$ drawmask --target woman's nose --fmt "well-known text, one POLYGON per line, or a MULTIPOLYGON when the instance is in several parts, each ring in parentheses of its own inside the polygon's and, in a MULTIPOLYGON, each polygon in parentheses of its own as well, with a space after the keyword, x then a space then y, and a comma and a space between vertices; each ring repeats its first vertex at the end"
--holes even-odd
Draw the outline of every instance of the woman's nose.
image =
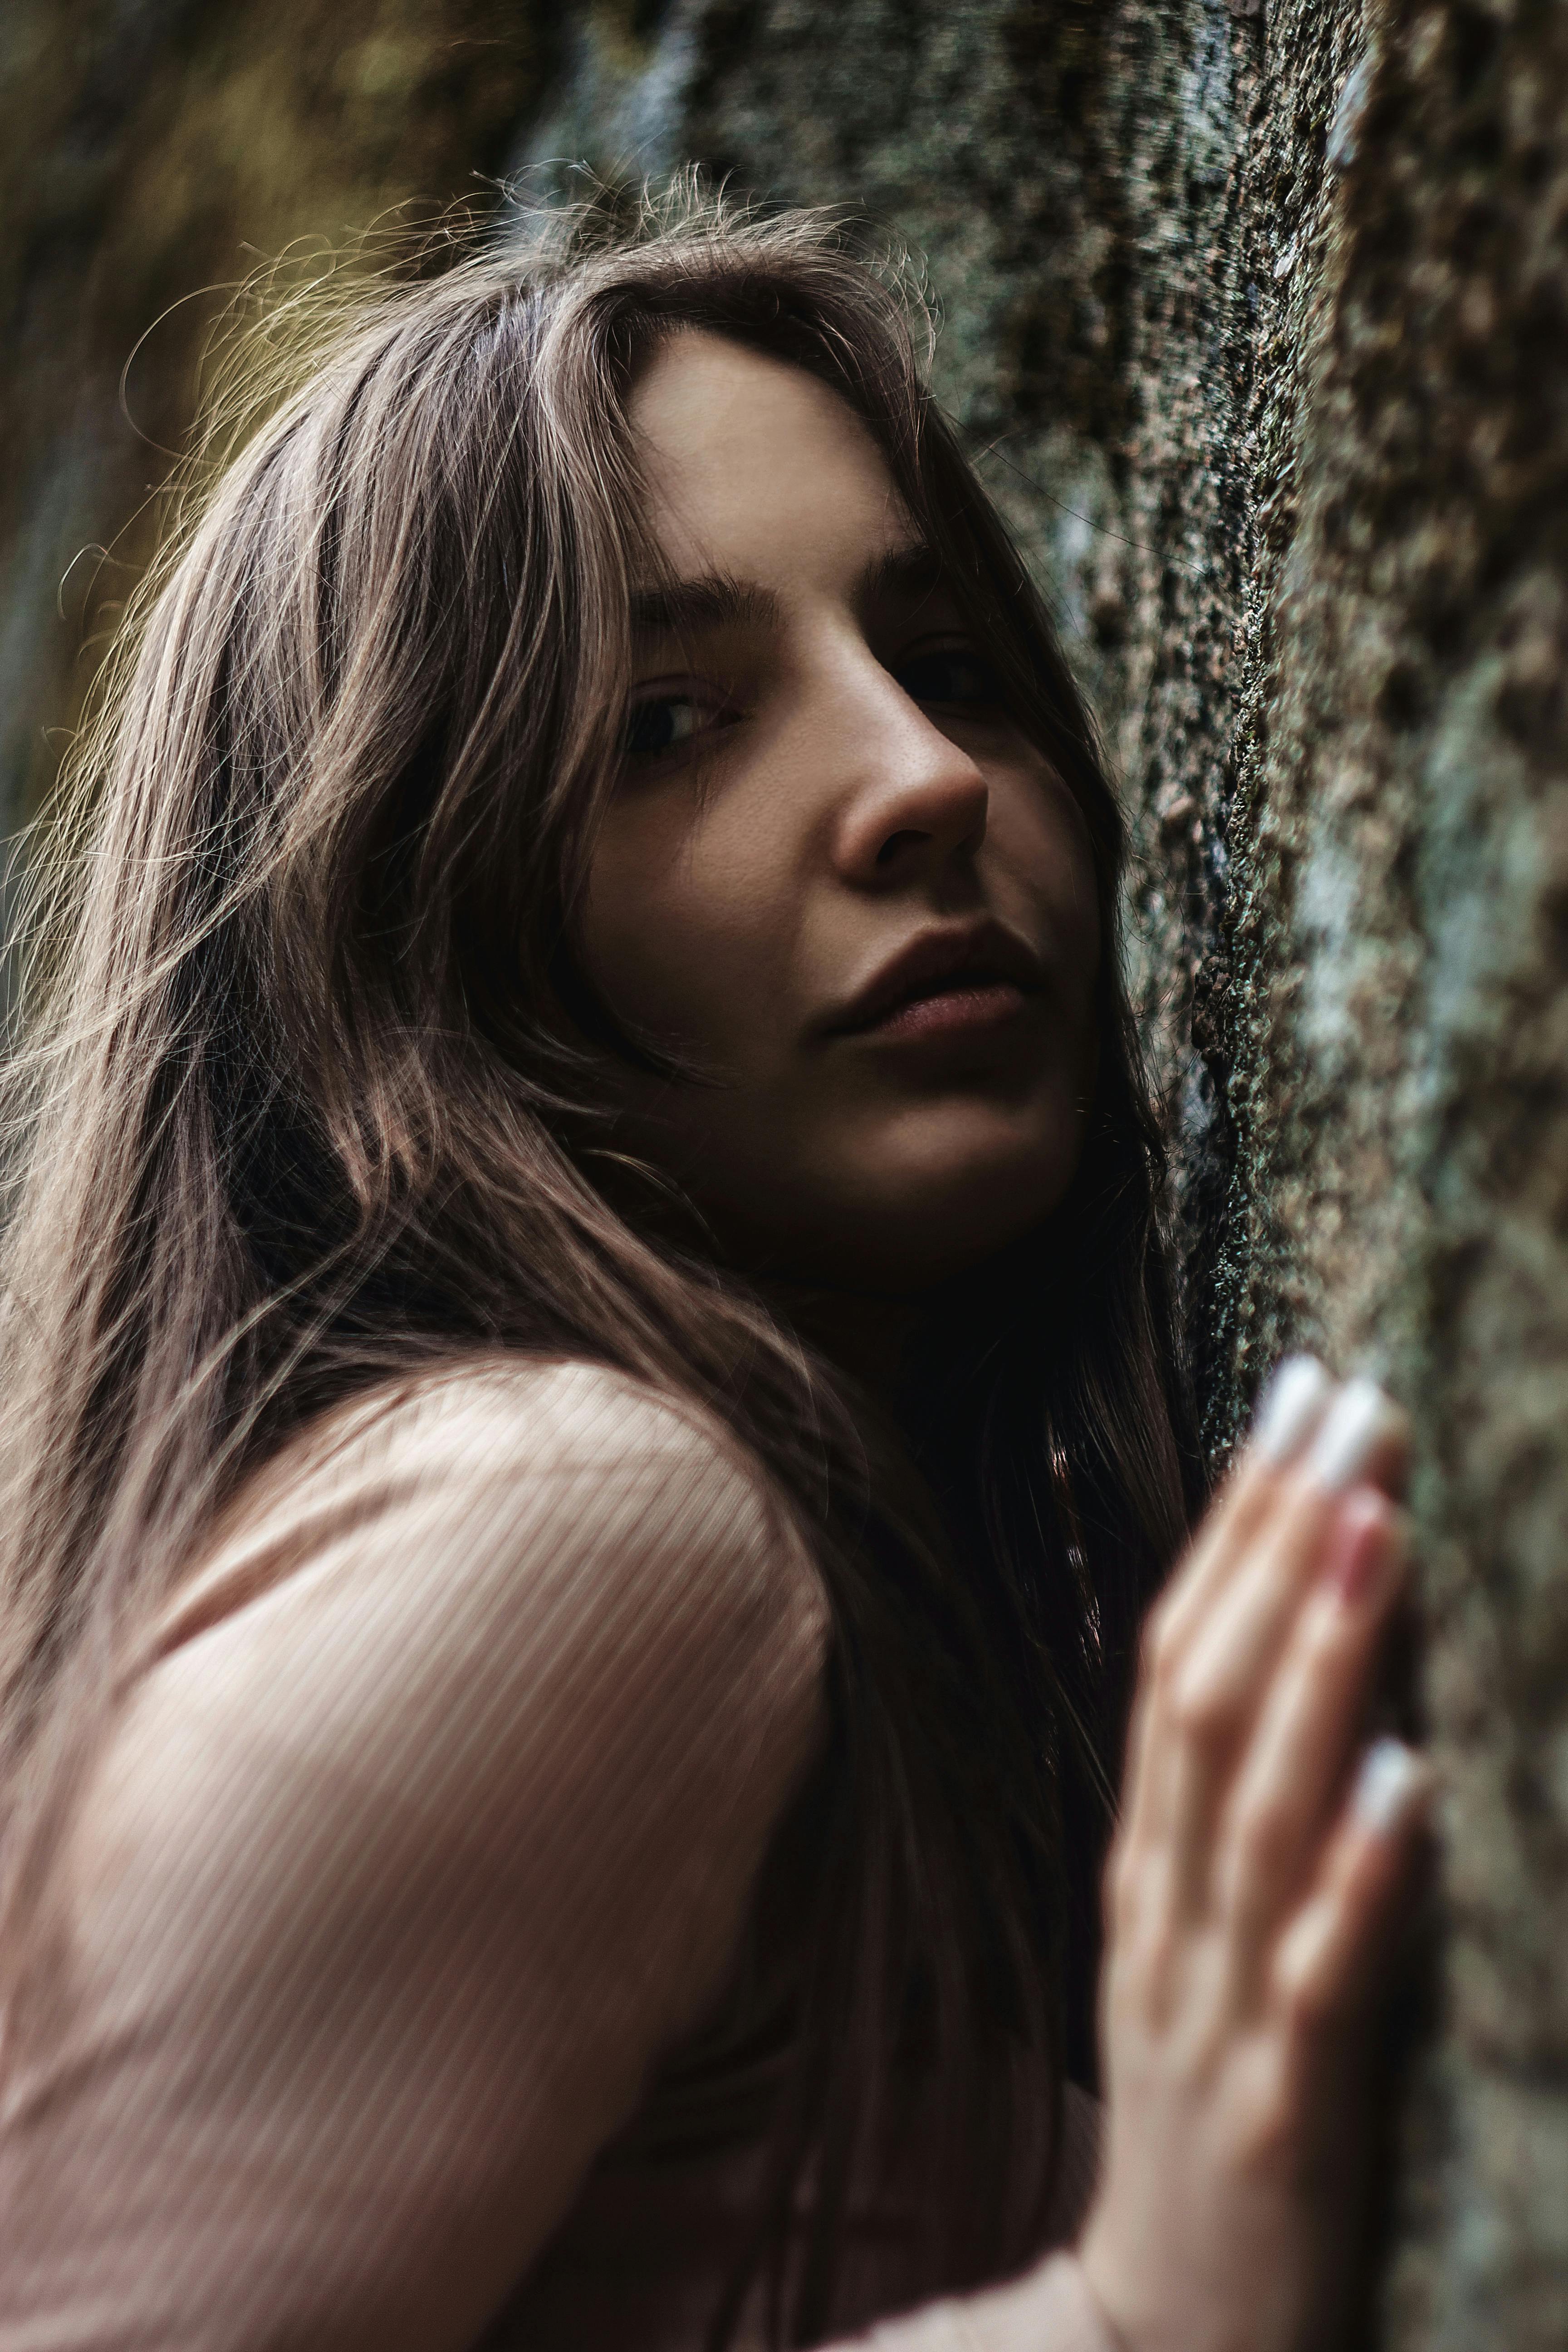
POLYGON ((984 777, 973 761, 934 723, 886 671, 880 671, 879 690, 867 695, 857 715, 853 758, 837 824, 836 862, 845 877, 861 887, 876 887, 907 880, 923 868, 939 868, 976 854, 985 835, 989 794, 984 777))

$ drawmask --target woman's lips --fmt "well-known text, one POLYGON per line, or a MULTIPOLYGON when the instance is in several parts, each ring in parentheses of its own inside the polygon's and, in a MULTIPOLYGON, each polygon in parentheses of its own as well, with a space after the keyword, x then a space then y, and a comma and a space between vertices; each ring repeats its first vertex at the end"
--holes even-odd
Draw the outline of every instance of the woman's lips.
POLYGON ((1039 959, 1023 940, 993 919, 965 924, 932 927, 913 938, 816 1026, 817 1035, 912 1039, 973 1034, 1014 1017, 1028 997, 1041 993, 1046 977, 1039 959))
POLYGON ((1028 1003, 1024 990, 1009 980, 977 977, 967 981, 960 975, 941 990, 905 1002, 884 1017, 851 1034, 875 1043, 920 1043, 977 1036, 1014 1020, 1028 1003))

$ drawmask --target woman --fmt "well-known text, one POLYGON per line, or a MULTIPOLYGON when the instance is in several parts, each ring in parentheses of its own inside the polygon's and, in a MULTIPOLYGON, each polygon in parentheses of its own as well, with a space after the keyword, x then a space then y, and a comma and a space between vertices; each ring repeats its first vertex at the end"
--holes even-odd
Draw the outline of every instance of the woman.
POLYGON ((1266 2352, 1333 2340, 1355 2221, 1353 2066, 1417 1832, 1419 1769, 1389 1742, 1352 1779, 1369 1680, 1400 1575, 1397 1419, 1374 1390, 1293 1366, 1147 1639, 1107 1916, 1105 2160, 1094 2185, 1094 1895, 1140 1620, 1196 1501, 1152 1217, 1154 1155, 1117 972, 1118 823, 1090 730, 1018 562, 922 388, 898 301, 819 221, 754 222, 686 201, 626 239, 487 259, 374 300, 224 474, 165 574, 83 774, 85 829, 25 1083, 5 1328, 7 1771, 0 2347, 679 2347, 820 2342, 878 2324, 884 2347, 1266 2352))

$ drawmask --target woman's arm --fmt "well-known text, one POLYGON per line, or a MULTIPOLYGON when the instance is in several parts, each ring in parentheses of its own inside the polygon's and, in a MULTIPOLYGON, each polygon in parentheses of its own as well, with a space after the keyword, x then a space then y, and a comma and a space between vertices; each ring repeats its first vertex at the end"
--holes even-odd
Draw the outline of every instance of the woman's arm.
POLYGON ((1059 2256, 1006 2290, 946 2305, 872 2333, 875 2352, 1335 2352, 1344 2338, 1344 2293, 1363 2185, 1359 2063, 1424 1816, 1425 1770, 1398 1743, 1384 1740, 1354 1762, 1378 1648, 1404 1576, 1403 1523, 1388 1495, 1402 1471, 1403 1425, 1378 1391, 1359 1381, 1336 1393, 1321 1368, 1300 1360, 1281 1376, 1253 1445, 1151 1622, 1130 1750, 1127 1809, 1109 1874, 1103 2031, 1109 2105, 1105 2172, 1078 2259, 1059 2256))
POLYGON ((569 2206, 589 2159, 636 2104, 649 2061, 693 2021, 718 1989, 764 1843, 818 1738, 826 1612, 813 1568, 754 1479, 712 1438, 626 1381, 586 1367, 494 1367, 431 1387, 258 1505, 177 1612, 168 1649, 138 1681, 56 1874, 47 2004, 10 2067, 0 2124, 0 2347, 431 2351, 468 2344, 569 2206))
POLYGON ((1335 1390, 1318 1366, 1300 1359, 1280 1376, 1258 1436, 1152 1623, 1131 1749, 1127 1810, 1110 1869, 1104 2019, 1109 2112, 1105 2178, 1083 2256, 1100 2302, 1132 2352, 1292 2352, 1340 2343, 1363 2188, 1365 2042, 1395 1931, 1405 1915, 1428 1790, 1425 1768, 1396 1741, 1380 1741, 1357 1767, 1379 1650, 1405 1576, 1405 1523, 1390 1495, 1403 1475, 1404 1423, 1369 1381, 1335 1390))

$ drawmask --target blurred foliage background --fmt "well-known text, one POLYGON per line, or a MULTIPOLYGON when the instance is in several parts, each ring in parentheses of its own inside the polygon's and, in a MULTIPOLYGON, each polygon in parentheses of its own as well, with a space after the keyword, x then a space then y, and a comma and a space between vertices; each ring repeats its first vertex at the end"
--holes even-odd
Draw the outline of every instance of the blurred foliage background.
POLYGON ((156 512, 150 501, 190 423, 202 343, 232 289, 253 269, 286 251, 340 247, 375 222, 430 213, 500 174, 561 53, 558 13, 501 0, 341 0, 330 10, 291 0, 10 0, 1 19, 0 299, 7 327, 0 414, 5 457, 0 489, 0 804, 12 817, 33 812, 51 780, 100 644, 149 547, 156 512))

